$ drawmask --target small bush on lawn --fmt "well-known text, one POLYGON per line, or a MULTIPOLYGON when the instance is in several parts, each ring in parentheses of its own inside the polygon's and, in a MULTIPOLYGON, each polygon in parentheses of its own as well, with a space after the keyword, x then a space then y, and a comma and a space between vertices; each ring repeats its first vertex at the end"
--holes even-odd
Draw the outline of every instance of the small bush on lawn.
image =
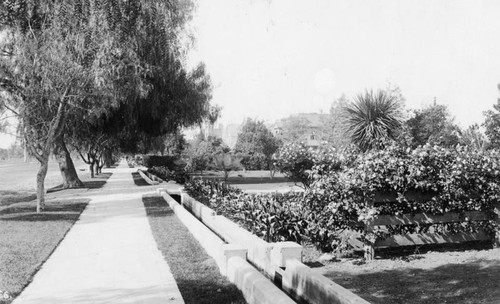
POLYGON ((323 147, 319 149, 314 149, 306 147, 304 143, 290 143, 283 146, 273 155, 274 167, 293 181, 297 183, 301 183, 306 189, 310 187, 313 182, 322 174, 332 172, 336 172, 342 169, 343 167, 352 163, 356 155, 354 149, 348 149, 340 151, 330 147, 323 147), (311 175, 313 167, 315 168, 315 173, 311 175))

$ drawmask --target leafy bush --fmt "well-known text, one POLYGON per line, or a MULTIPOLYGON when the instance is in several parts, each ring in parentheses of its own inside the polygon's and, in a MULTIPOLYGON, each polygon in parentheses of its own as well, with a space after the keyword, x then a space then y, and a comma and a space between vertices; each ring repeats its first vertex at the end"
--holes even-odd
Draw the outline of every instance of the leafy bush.
POLYGON ((157 167, 166 167, 170 169, 172 169, 177 166, 176 162, 179 158, 174 156, 166 155, 168 156, 148 155, 144 155, 143 158, 142 162, 144 166, 148 168, 157 167))
POLYGON ((185 184, 186 191, 194 198, 212 208, 218 213, 223 215, 239 223, 249 231, 269 242, 282 241, 292 241, 301 242, 307 234, 306 229, 307 225, 303 215, 302 200, 303 194, 292 193, 280 195, 252 195, 243 193, 240 189, 232 187, 224 182, 217 180, 203 180, 197 179, 185 184))
MULTIPOLYGON (((412 150, 390 145, 385 150, 373 151, 358 155, 351 165, 338 172, 325 173, 317 168, 313 168, 311 172, 316 178, 311 186, 311 193, 316 195, 333 210, 330 217, 335 218, 340 209, 343 213, 342 219, 347 220, 343 225, 355 229, 360 225, 355 223, 354 219, 367 224, 378 214, 398 215, 405 213, 417 213, 444 214, 448 212, 485 211, 493 215, 494 203, 499 200, 500 157, 497 151, 475 151, 462 147, 451 149, 427 146, 412 150), (375 197, 380 194, 393 195, 395 202, 376 202, 375 197)), ((430 225, 400 225, 388 227, 389 233, 378 230, 364 236, 367 241, 372 242, 379 236, 428 231, 431 227, 441 232, 471 231, 481 229, 494 233, 498 229, 493 221, 468 222, 465 218, 462 223, 446 223, 430 225)))
POLYGON ((297 183, 301 183, 307 189, 312 181, 308 172, 312 167, 314 165, 312 157, 312 150, 306 147, 304 143, 290 143, 283 146, 273 155, 274 165, 281 173, 285 174, 288 178, 297 183))

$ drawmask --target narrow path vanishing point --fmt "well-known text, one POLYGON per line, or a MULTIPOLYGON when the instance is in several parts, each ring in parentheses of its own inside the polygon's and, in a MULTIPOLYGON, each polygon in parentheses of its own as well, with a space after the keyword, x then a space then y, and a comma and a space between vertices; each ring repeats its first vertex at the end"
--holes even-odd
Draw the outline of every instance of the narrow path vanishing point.
POLYGON ((144 186, 144 190, 134 184, 131 173, 137 169, 130 169, 123 160, 118 167, 113 169, 113 174, 99 193, 93 195, 91 201, 71 230, 35 276, 33 280, 13 303, 17 304, 40 303, 184 303, 176 283, 152 235, 142 200, 142 195, 147 191, 151 192, 154 188, 144 186))

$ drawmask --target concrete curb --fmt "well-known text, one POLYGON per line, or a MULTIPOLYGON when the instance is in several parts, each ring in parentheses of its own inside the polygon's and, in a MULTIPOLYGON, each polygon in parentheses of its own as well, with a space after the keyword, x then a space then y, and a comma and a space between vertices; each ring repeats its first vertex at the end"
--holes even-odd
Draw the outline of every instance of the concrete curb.
MULTIPOLYGON (((189 210, 201 221, 224 240, 229 243, 238 244, 248 249, 247 259, 258 268, 266 273, 266 275, 273 279, 275 274, 275 268, 271 260, 271 252, 274 247, 274 243, 268 243, 225 217, 220 215, 214 215, 217 213, 210 208, 190 197, 187 193, 181 191, 181 202, 183 206, 189 210)), ((299 259, 302 259, 299 254, 299 259)))
POLYGON ((227 275, 230 281, 234 283, 243 293, 248 303, 283 304, 296 303, 273 284, 263 275, 253 267, 245 260, 240 257, 233 257, 228 260, 227 275))
POLYGON ((241 290, 246 301, 250 304, 272 303, 275 304, 291 304, 296 303, 262 274, 246 261, 247 250, 241 246, 236 244, 227 244, 211 230, 201 222, 168 194, 165 189, 157 189, 158 193, 164 198, 176 215, 192 234, 201 244, 209 255, 214 258, 222 274, 224 275, 241 290))
POLYGON ((308 303, 331 303, 354 304, 368 304, 370 303, 350 291, 311 269, 307 266, 297 260, 288 260, 286 263, 286 267, 282 279, 282 288, 297 299, 304 300, 308 303))

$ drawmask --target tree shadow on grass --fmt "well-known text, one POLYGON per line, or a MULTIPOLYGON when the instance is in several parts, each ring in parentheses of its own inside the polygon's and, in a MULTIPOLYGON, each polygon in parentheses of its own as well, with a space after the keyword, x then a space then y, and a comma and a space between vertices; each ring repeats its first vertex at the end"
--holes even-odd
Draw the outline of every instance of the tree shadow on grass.
MULTIPOLYGON (((111 177, 112 173, 110 172, 105 172, 98 175, 97 175, 92 179, 82 180, 84 186, 79 188, 72 188, 75 189, 89 189, 89 190, 102 188, 106 183, 109 178, 111 177)), ((58 191, 71 190, 68 188, 63 188, 62 184, 59 185, 51 188, 47 190, 47 193, 60 192, 58 191)), ((36 199, 36 194, 35 197, 36 199)))
POLYGON ((156 196, 143 196, 142 200, 145 207, 146 212, 147 216, 155 217, 159 217, 176 216, 171 208, 169 208, 168 204, 162 197, 156 196))
POLYGON ((149 184, 141 177, 139 173, 135 172, 131 173, 131 174, 135 184, 138 186, 150 186, 150 184, 149 184))
POLYGON ((106 173, 101 173, 95 177, 97 177, 98 178, 85 181, 84 182, 85 188, 92 189, 97 189, 101 188, 106 184, 107 180, 111 177, 112 173, 108 172, 104 172, 106 173))
POLYGON ((18 203, 25 202, 33 201, 36 197, 36 193, 32 192, 24 191, 17 191, 3 190, 1 191, 0 192, 0 207, 5 206, 7 206, 18 203))
POLYGON ((330 271, 324 274, 337 283, 359 295, 371 303, 384 303, 388 304, 405 303, 411 304, 415 303, 500 303, 500 260, 481 260, 463 264, 450 264, 431 269, 417 269, 413 268, 389 270, 377 272, 354 275, 350 273, 339 271, 330 271))
POLYGON ((80 199, 76 200, 59 202, 52 201, 47 203, 42 213, 36 213, 36 208, 34 204, 20 204, 0 210, 0 220, 7 221, 29 221, 33 222, 38 221, 76 221, 79 217, 81 213, 85 208, 89 201, 89 199, 80 199))

